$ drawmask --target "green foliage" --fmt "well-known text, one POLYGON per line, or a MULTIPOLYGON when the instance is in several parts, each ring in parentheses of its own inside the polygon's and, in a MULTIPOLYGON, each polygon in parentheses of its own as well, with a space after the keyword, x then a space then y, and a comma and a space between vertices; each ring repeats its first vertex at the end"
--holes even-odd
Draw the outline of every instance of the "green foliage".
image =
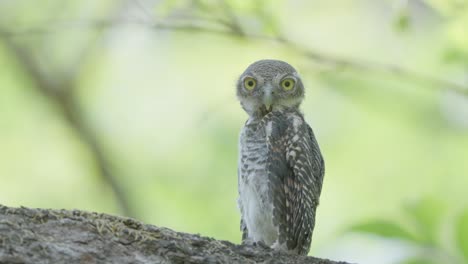
POLYGON ((426 0, 424 1, 442 15, 445 16, 452 16, 461 11, 462 13, 468 6, 468 1, 464 0, 426 0))
POLYGON ((401 32, 408 30, 411 24, 411 15, 410 11, 408 7, 408 2, 406 1, 399 1, 399 5, 397 5, 394 17, 393 27, 398 31, 401 32))
POLYGON ((440 234, 443 227, 441 222, 442 218, 446 216, 446 208, 441 201, 433 198, 426 198, 419 201, 403 207, 403 211, 405 215, 415 226, 415 235, 410 231, 405 229, 404 224, 397 221, 381 220, 366 221, 348 228, 351 231, 366 234, 370 234, 385 238, 397 239, 402 242, 411 244, 417 249, 412 256, 404 260, 399 264, 421 264, 444 263, 468 263, 468 208, 459 216, 454 221, 455 236, 457 248, 453 249, 447 249, 440 234), (452 252, 457 252, 466 259, 464 261, 460 258, 452 256, 452 252))
POLYGON ((468 264, 468 208, 460 215, 456 224, 456 230, 455 228, 457 244, 465 259, 468 264))
POLYGON ((401 10, 397 15, 395 20, 394 23, 394 27, 399 31, 404 31, 408 29, 411 23, 411 18, 407 10, 401 10))
POLYGON ((417 238, 407 230, 401 226, 393 222, 385 220, 372 220, 362 223, 358 224, 350 228, 351 231, 371 234, 381 236, 387 238, 394 238, 402 240, 415 241, 417 238))
POLYGON ((410 204, 404 205, 404 210, 407 215, 416 227, 418 231, 419 238, 421 243, 430 245, 434 245, 437 243, 438 237, 437 237, 442 217, 444 216, 444 207, 441 201, 431 198, 426 198, 410 204))
POLYGON ((417 257, 412 257, 405 260, 400 263, 401 264, 440 264, 440 263, 434 260, 429 259, 422 256, 415 256, 417 257))
POLYGON ((468 26, 468 1, 464 0, 427 0, 426 2, 437 12, 441 15, 446 22, 445 29, 446 47, 442 54, 442 59, 449 63, 455 63, 464 65, 468 65, 468 34, 466 34, 468 26))
POLYGON ((171 12, 172 14, 173 10, 181 8, 187 5, 190 1, 184 0, 165 0, 167 1, 162 1, 162 3, 158 5, 155 11, 157 11, 155 13, 159 16, 168 16, 171 12))

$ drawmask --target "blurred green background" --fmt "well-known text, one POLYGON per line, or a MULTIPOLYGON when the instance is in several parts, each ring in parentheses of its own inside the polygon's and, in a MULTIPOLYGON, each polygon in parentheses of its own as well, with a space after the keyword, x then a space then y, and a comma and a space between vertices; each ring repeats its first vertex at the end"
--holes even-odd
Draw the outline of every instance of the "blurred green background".
POLYGON ((131 216, 151 224, 240 243, 240 236, 237 203, 237 143, 239 131, 247 117, 237 102, 234 86, 237 78, 248 65, 257 59, 272 58, 288 61, 298 69, 306 86, 306 99, 302 106, 306 119, 314 129, 326 161, 326 174, 310 255, 361 263, 468 263, 468 1, 458 0, 393 1, 360 0, 322 1, 288 0, 259 1, 183 0, 164 1, 150 0, 97 1, 87 0, 1 0, 0 8, 0 203, 9 206, 79 209, 131 216))

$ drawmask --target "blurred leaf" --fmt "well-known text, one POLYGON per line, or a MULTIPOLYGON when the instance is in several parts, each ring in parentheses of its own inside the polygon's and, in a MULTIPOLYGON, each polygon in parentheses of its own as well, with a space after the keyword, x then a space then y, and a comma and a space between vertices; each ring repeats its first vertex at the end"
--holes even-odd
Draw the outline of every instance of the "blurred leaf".
POLYGON ((409 12, 407 8, 405 8, 400 10, 399 10, 394 21, 394 23, 393 25, 396 30, 401 32, 406 31, 409 27, 411 23, 411 18, 409 12))
POLYGON ((156 12, 159 16, 166 16, 168 15, 175 10, 184 6, 186 6, 190 3, 186 0, 166 0, 168 1, 163 1, 161 4, 157 5, 156 12))
POLYGON ((465 259, 468 263, 468 207, 461 215, 458 219, 457 223, 456 224, 456 237, 458 246, 462 252, 465 259))
POLYGON ((454 64, 458 63, 467 65, 468 63, 468 51, 466 51, 456 48, 448 48, 443 52, 442 57, 442 61, 446 63, 454 63, 454 64))
POLYGON ((468 3, 468 1, 464 0, 427 0, 424 2, 430 6, 441 15, 450 16, 462 10, 467 7, 468 3))
POLYGON ((399 263, 402 264, 437 264, 440 263, 435 260, 433 260, 423 257, 414 257, 407 259, 399 263))
POLYGON ((256 4, 255 1, 226 1, 229 5, 230 6, 236 10, 243 12, 248 12, 252 11, 255 7, 256 4))
POLYGON ((272 14, 274 14, 271 9, 271 6, 266 4, 265 1, 258 1, 255 7, 255 12, 260 19, 263 25, 263 29, 264 33, 268 34, 272 34, 274 35, 279 33, 278 17, 274 15, 272 14))
POLYGON ((437 240, 437 235, 442 216, 444 212, 444 207, 442 203, 438 200, 430 198, 426 198, 414 203, 405 206, 405 211, 411 218, 415 223, 419 231, 419 237, 421 238, 421 242, 426 243, 431 245, 435 245, 437 240))
POLYGON ((468 26, 468 11, 462 15, 460 15, 450 20, 447 24, 447 36, 451 46, 453 46, 453 47, 461 50, 468 51, 468 36, 466 33, 466 29, 468 26))
POLYGON ((372 234, 388 238, 395 238, 408 241, 416 241, 415 236, 405 229, 397 224, 384 220, 373 220, 368 222, 356 225, 350 228, 351 231, 365 233, 372 234))

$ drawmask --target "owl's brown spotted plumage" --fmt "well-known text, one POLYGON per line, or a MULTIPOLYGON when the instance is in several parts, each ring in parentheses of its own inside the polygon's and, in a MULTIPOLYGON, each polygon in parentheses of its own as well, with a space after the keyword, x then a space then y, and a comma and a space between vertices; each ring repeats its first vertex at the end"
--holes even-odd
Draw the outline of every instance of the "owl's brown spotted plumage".
POLYGON ((299 110, 299 106, 304 97, 304 88, 300 78, 295 69, 285 62, 274 60, 261 60, 250 65, 240 77, 237 86, 237 95, 244 110, 249 114, 249 118, 242 129, 240 137, 238 174, 239 196, 238 202, 241 213, 241 229, 243 233, 243 242, 248 243, 260 242, 277 249, 287 250, 299 254, 307 255, 310 247, 315 221, 316 209, 319 202, 324 173, 324 162, 318 145, 312 130, 299 110))

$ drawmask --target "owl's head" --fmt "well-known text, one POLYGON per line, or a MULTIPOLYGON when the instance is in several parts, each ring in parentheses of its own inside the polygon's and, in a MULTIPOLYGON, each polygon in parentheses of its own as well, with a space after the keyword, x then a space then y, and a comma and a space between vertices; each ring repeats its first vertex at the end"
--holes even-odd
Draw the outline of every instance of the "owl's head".
POLYGON ((237 83, 237 96, 244 110, 251 116, 263 116, 272 111, 287 108, 298 108, 304 97, 304 88, 300 78, 297 72, 292 66, 285 62, 278 60, 261 60, 255 62, 248 67, 240 77, 237 83))

